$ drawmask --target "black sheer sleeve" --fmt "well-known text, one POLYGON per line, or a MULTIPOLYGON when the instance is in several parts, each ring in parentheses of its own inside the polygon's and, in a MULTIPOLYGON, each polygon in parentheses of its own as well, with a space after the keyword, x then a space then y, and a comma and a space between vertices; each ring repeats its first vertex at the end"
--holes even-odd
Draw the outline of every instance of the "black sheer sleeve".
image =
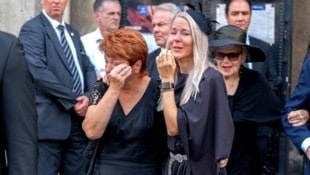
POLYGON ((101 81, 103 80, 97 80, 95 84, 94 84, 91 92, 91 96, 89 105, 94 105, 98 104, 98 103, 103 96, 106 91, 107 87, 108 86, 101 81))

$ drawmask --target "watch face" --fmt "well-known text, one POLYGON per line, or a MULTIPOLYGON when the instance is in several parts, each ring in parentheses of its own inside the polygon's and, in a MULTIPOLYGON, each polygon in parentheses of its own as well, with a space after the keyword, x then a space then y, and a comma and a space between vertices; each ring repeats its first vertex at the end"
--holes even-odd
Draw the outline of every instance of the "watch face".
POLYGON ((174 83, 168 82, 162 82, 161 85, 161 89, 173 89, 174 87, 174 83))

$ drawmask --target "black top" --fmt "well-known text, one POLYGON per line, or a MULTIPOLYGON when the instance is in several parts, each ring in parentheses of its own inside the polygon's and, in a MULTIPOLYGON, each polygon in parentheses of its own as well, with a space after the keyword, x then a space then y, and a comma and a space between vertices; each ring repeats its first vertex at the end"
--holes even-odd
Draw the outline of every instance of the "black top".
MULTIPOLYGON (((140 100, 129 113, 128 115, 125 115, 119 101, 115 105, 111 118, 105 132, 100 140, 101 148, 99 152, 100 156, 96 161, 95 172, 104 174, 123 175, 135 175, 139 174, 148 175, 157 175, 161 174, 163 159, 167 152, 166 149, 166 130, 162 113, 156 110, 158 100, 160 95, 159 82, 154 80, 151 80, 144 94, 140 100)), ((92 97, 99 100, 107 89, 109 87, 101 82, 103 81, 98 81, 94 87, 95 95, 92 97)))
MULTIPOLYGON (((168 137, 168 146, 170 151, 174 153, 187 154, 188 160, 181 163, 175 161, 172 166, 172 174, 183 175, 197 175, 216 174, 217 168, 217 161, 222 158, 229 157, 229 155, 233 139, 234 129, 232 119, 230 114, 225 86, 222 75, 213 68, 208 68, 204 73, 199 85, 200 92, 197 95, 196 99, 190 98, 186 104, 180 105, 180 97, 185 85, 187 75, 182 74, 178 74, 178 81, 175 88, 176 101, 178 106, 177 119, 179 131, 179 135, 175 137, 168 137)), ((166 165, 166 175, 168 168, 166 165)))
POLYGON ((241 67, 239 84, 236 92, 234 96, 229 96, 229 102, 233 117, 234 123, 254 122, 263 123, 275 121, 280 119, 280 113, 282 106, 281 102, 272 89, 271 85, 268 82, 262 75, 262 74, 256 71, 243 67, 241 67))
POLYGON ((257 136, 257 127, 263 125, 270 125, 280 123, 280 113, 282 106, 281 102, 275 94, 270 84, 259 72, 248 69, 249 68, 242 67, 240 73, 240 81, 235 95, 229 97, 229 103, 235 127, 235 135, 232 149, 227 168, 228 174, 241 174, 254 175, 259 167, 256 167, 258 159, 257 136))

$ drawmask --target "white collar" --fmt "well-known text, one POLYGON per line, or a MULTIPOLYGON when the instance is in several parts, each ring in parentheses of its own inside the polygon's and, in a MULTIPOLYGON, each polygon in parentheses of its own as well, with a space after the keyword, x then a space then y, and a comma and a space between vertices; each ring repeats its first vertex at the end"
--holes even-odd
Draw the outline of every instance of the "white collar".
POLYGON ((62 22, 60 23, 56 20, 52 18, 49 16, 48 15, 44 9, 42 11, 44 15, 48 20, 50 22, 54 29, 58 29, 56 28, 60 25, 62 25, 66 28, 65 22, 62 20, 62 22))

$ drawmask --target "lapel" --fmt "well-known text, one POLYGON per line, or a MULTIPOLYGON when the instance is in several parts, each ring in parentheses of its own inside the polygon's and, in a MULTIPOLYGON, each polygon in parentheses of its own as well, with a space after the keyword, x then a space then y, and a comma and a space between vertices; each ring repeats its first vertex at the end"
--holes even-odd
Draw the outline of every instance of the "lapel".
POLYGON ((71 38, 73 43, 76 50, 77 59, 78 59, 80 66, 82 66, 81 56, 82 54, 86 54, 81 48, 80 43, 81 45, 80 38, 80 37, 78 33, 74 30, 73 29, 70 25, 65 24, 68 31, 69 35, 71 38))
MULTIPOLYGON (((48 20, 44 15, 41 11, 41 13, 40 15, 46 34, 46 35, 52 42, 55 48, 57 53, 58 53, 59 57, 63 63, 63 64, 69 72, 71 72, 70 69, 67 59, 64 53, 64 51, 59 40, 57 35, 52 26, 48 20)), ((72 39, 74 44, 76 47, 76 42, 72 39)), ((79 54, 77 54, 79 62, 80 62, 79 54)), ((52 48, 46 48, 47 50, 52 48)), ((69 31, 69 35, 70 33, 72 31, 69 31)), ((65 26, 68 27, 68 25, 65 26)), ((72 36, 70 37, 72 38, 72 36)), ((46 41, 48 41, 47 39, 46 41)))
POLYGON ((256 46, 257 44, 255 40, 252 36, 249 35, 249 41, 251 46, 256 46))

